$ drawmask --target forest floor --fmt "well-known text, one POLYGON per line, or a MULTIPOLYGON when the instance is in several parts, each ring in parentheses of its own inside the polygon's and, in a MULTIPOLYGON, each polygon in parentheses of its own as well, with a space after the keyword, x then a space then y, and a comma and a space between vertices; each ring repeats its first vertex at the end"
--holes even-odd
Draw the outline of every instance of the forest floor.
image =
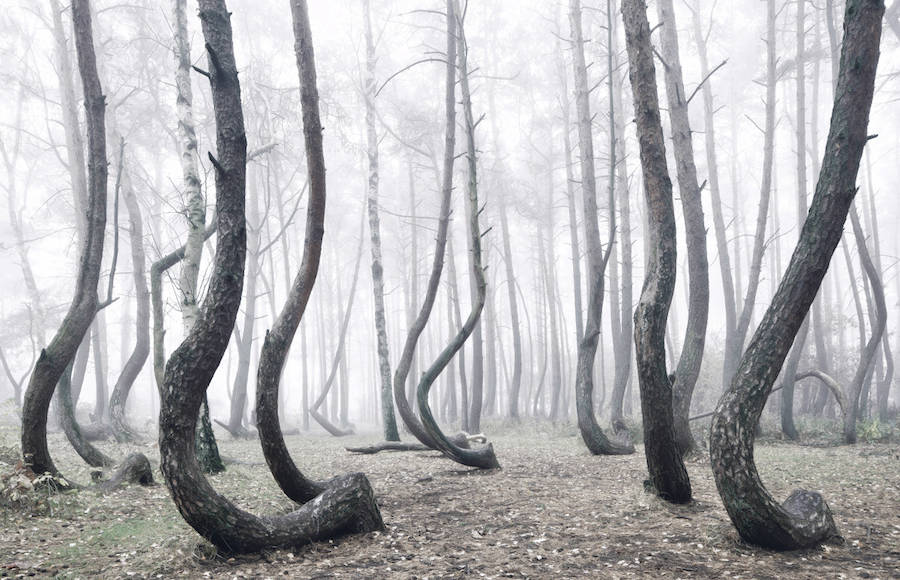
MULTIPOLYGON (((622 578, 626 577, 705 578, 900 578, 900 451, 895 443, 823 447, 767 442, 757 446, 756 457, 763 480, 776 498, 784 498, 797 486, 823 491, 846 543, 790 553, 777 553, 753 547, 740 541, 719 500, 706 457, 688 463, 695 501, 687 506, 672 506, 643 491, 646 468, 641 446, 633 456, 591 457, 572 428, 532 422, 513 428, 487 425, 503 468, 489 472, 471 471, 429 451, 352 455, 343 446, 375 442, 377 434, 337 439, 322 435, 293 436, 286 438, 295 460, 308 475, 320 480, 349 471, 364 471, 373 483, 386 526, 384 531, 247 556, 222 557, 183 522, 162 483, 150 488, 131 486, 104 496, 92 490, 50 494, 35 510, 0 508, 0 577, 136 578, 462 578, 622 578)), ((283 513, 292 509, 265 468, 257 440, 235 441, 220 438, 222 455, 241 461, 211 480, 217 489, 244 508, 257 513, 283 513)), ((90 475, 60 434, 51 434, 50 442, 58 468, 76 481, 87 482, 90 475)), ((11 471, 9 455, 18 439, 17 428, 0 428, 0 474, 11 471)), ((150 457, 159 479, 157 449, 152 442, 138 449, 150 457)), ((122 457, 131 449, 113 444, 102 445, 107 452, 122 457)))

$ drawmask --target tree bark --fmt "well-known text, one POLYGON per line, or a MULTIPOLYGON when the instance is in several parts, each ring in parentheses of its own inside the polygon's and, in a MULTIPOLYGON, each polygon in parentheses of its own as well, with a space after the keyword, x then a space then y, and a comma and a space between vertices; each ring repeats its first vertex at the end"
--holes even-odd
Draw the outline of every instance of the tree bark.
MULTIPOLYGON (((573 47, 574 84, 579 142, 584 218, 585 238, 588 266, 588 306, 584 334, 579 340, 575 384, 578 424, 582 437, 591 454, 629 454, 635 452, 631 442, 616 442, 607 437, 597 423, 593 407, 593 369, 601 328, 603 297, 604 273, 609 256, 609 247, 604 255, 600 242, 594 164, 594 158, 587 74, 585 63, 580 0, 569 0, 569 15, 573 47)), ((614 214, 609 217, 614 222, 614 214)), ((614 233, 614 224, 610 229, 614 233)))
MULTIPOLYGON (((367 531, 383 527, 371 487, 363 474, 353 474, 336 479, 318 499, 287 515, 260 518, 238 508, 215 491, 199 469, 192 448, 197 415, 208 385, 227 347, 240 303, 246 253, 245 190, 246 137, 244 131, 239 84, 232 46, 230 17, 223 0, 200 0, 200 16, 206 40, 216 126, 218 158, 209 155, 214 165, 218 214, 218 238, 213 273, 199 319, 183 342, 173 353, 166 368, 160 415, 160 447, 161 468, 168 487, 181 514, 192 527, 224 552, 251 552, 266 548, 295 546, 349 532, 367 531)), ((312 65, 306 4, 301 0, 294 0, 291 5, 295 19, 298 59, 305 65, 312 65)), ((315 88, 307 82, 314 79, 314 69, 303 67, 302 99, 305 120, 310 120, 309 106, 317 103, 315 88)), ((325 173, 320 146, 308 155, 318 155, 317 170, 325 173)), ((321 140, 321 126, 316 122, 315 128, 305 123, 305 134, 315 133, 321 140)))
POLYGON ((695 451, 696 446, 689 423, 691 401, 703 358, 709 307, 709 279, 705 223, 695 162, 687 102, 680 61, 676 22, 672 0, 660 0, 657 4, 659 17, 663 24, 661 32, 662 54, 665 64, 665 82, 679 193, 681 198, 687 243, 689 276, 688 319, 683 346, 676 369, 673 390, 675 441, 682 455, 695 451))
POLYGON ((372 263, 371 267, 373 283, 375 311, 375 321, 379 374, 381 382, 380 399, 384 437, 386 441, 399 441, 399 437, 391 394, 390 357, 384 301, 384 281, 379 212, 379 164, 378 139, 375 127, 375 99, 376 95, 375 68, 377 61, 372 33, 369 0, 365 0, 363 4, 366 46, 366 76, 365 91, 368 168, 368 196, 367 201, 371 246, 372 263))
POLYGON ((88 0, 74 0, 72 9, 79 68, 82 78, 88 133, 89 162, 88 167, 89 192, 87 200, 87 228, 83 240, 73 301, 57 332, 46 348, 42 350, 30 379, 23 403, 21 448, 24 457, 36 474, 48 473, 58 478, 62 477, 52 461, 47 444, 47 418, 50 402, 56 385, 71 362, 97 311, 98 306, 97 291, 102 259, 106 220, 107 172, 105 129, 105 98, 102 92, 96 65, 88 0))
POLYGON ((630 79, 632 87, 648 217, 650 250, 643 288, 634 317, 634 335, 643 422, 645 452, 651 483, 660 497, 674 503, 685 503, 691 500, 691 487, 687 472, 674 439, 672 387, 666 368, 665 337, 667 318, 675 284, 676 266, 676 231, 671 183, 666 165, 665 147, 660 116, 649 27, 644 0, 623 0, 622 9, 625 27, 630 79))
POLYGON ((798 490, 782 505, 778 505, 762 484, 753 457, 755 430, 764 406, 795 336, 807 315, 842 233, 842 227, 855 194, 855 183, 866 135, 869 111, 873 95, 884 5, 881 0, 849 0, 845 11, 844 36, 839 77, 826 147, 813 201, 789 265, 772 301, 746 351, 733 381, 720 400, 711 426, 710 456, 717 487, 727 511, 742 538, 747 542, 778 550, 807 548, 838 535, 830 510, 820 494, 798 490))

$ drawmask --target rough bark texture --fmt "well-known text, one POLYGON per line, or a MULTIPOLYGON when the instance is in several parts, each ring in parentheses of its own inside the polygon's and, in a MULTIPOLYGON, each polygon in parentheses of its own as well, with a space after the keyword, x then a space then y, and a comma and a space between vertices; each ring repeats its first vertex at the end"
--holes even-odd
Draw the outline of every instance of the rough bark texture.
POLYGON ((811 547, 838 534, 827 505, 819 494, 801 491, 796 497, 804 502, 788 501, 780 506, 762 485, 753 457, 755 430, 766 401, 795 336, 808 312, 842 234, 842 227, 855 194, 855 181, 866 137, 869 111, 873 95, 884 4, 879 0, 849 0, 846 7, 840 71, 828 138, 814 198, 789 265, 772 301, 746 351, 733 381, 719 402, 711 427, 710 456, 716 483, 726 509, 742 538, 748 542, 775 549, 793 549, 811 547))
POLYGON ((105 131, 105 100, 99 81, 93 44, 89 2, 85 0, 74 0, 72 9, 79 68, 83 85, 88 133, 88 173, 89 191, 87 203, 87 229, 83 240, 73 301, 57 332, 46 348, 42 350, 30 379, 23 403, 21 448, 24 457, 36 474, 49 473, 57 477, 61 477, 50 456, 47 444, 47 418, 50 402, 56 385, 71 362, 97 311, 97 288, 101 268, 106 220, 107 170, 105 131))
POLYGON ((689 284, 688 299, 688 318, 683 345, 676 370, 673 387, 674 421, 676 445, 683 455, 692 452, 697 448, 688 422, 693 391, 698 378, 703 357, 709 308, 709 279, 705 224, 693 148, 687 101, 680 62, 677 28, 672 0, 659 0, 657 3, 659 18, 663 25, 661 30, 662 54, 665 64, 665 82, 678 185, 682 206, 688 255, 689 284))
POLYGON ((569 0, 569 14, 573 52, 574 85, 579 144, 584 215, 585 240, 588 264, 587 273, 588 288, 587 307, 584 335, 579 338, 579 344, 575 379, 576 407, 579 429, 586 445, 592 454, 633 454, 634 448, 630 442, 617 442, 607 437, 596 421, 593 403, 593 369, 601 328, 603 298, 604 274, 609 252, 604 255, 599 236, 599 230, 593 145, 587 76, 585 63, 580 0, 569 0))
MULTIPOLYGON (((441 277, 446 249, 453 178, 453 168, 455 157, 455 133, 456 35, 456 19, 454 13, 454 0, 447 0, 447 45, 446 56, 447 62, 445 84, 445 146, 443 160, 443 172, 441 188, 441 202, 432 268, 422 306, 408 331, 403 350, 394 374, 393 391, 397 410, 410 433, 423 444, 436 449, 437 445, 426 431, 410 406, 404 387, 412 364, 418 340, 427 323, 434 304, 441 277)), ((461 412, 467 413, 464 407, 461 412)))
MULTIPOLYGON (((333 485, 316 499, 291 514, 272 517, 257 517, 238 508, 215 491, 200 471, 193 450, 194 430, 203 396, 228 344, 240 303, 246 252, 246 227, 244 211, 246 147, 237 71, 232 48, 230 18, 223 0, 200 0, 200 17, 206 42, 216 124, 218 158, 209 156, 214 161, 218 215, 218 239, 213 272, 200 317, 184 341, 173 353, 167 365, 160 414, 160 446, 161 469, 176 505, 187 522, 222 551, 248 552, 270 547, 296 546, 342 533, 380 529, 382 524, 371 486, 362 474, 351 474, 334 480, 333 485)), ((292 9, 308 42, 309 30, 305 1, 293 0, 292 9)))
POLYGON ((370 233, 372 263, 371 267, 373 283, 379 377, 381 381, 380 398, 384 438, 388 441, 399 441, 399 437, 391 394, 390 357, 384 301, 384 282, 379 213, 378 209, 379 197, 379 180, 378 139, 375 127, 375 96, 376 88, 375 75, 376 57, 371 25, 369 0, 364 0, 364 16, 366 47, 366 80, 365 88, 367 151, 369 165, 368 170, 368 195, 367 202, 370 233))
POLYGON ((688 502, 691 498, 691 487, 687 472, 674 441, 672 386, 666 369, 665 337, 667 318, 675 284, 676 264, 676 233, 671 181, 668 173, 658 100, 654 64, 645 4, 642 0, 623 0, 622 8, 629 61, 629 74, 632 88, 649 226, 649 253, 643 287, 634 318, 634 335, 641 403, 646 457, 651 483, 660 497, 674 503, 688 502))
MULTIPOLYGON (((417 399, 419 414, 424 428, 438 449, 446 456, 461 464, 486 469, 500 467, 490 443, 476 449, 464 449, 452 442, 441 430, 433 416, 428 399, 431 386, 476 328, 485 303, 486 282, 482 265, 481 237, 476 172, 475 123, 472 112, 471 99, 468 82, 467 50, 461 17, 457 15, 456 0, 447 0, 448 30, 452 30, 451 18, 456 19, 456 29, 459 48, 457 59, 460 78, 467 148, 467 164, 468 174, 466 210, 472 275, 475 288, 471 310, 465 322, 447 346, 441 352, 436 360, 423 374, 417 386, 417 399)), ((480 419, 480 400, 473 403, 473 411, 469 419, 480 419)), ((448 37, 448 54, 452 42, 448 37)), ((448 68, 454 64, 448 61, 448 68)))

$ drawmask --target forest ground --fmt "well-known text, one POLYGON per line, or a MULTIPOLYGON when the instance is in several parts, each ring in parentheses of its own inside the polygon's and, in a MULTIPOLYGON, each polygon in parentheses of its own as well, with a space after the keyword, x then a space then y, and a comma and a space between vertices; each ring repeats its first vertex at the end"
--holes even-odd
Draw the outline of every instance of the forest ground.
MULTIPOLYGON (((846 543, 790 553, 777 553, 752 547, 740 541, 719 500, 706 457, 688 463, 695 501, 687 506, 672 506, 643 491, 646 468, 641 445, 635 455, 620 457, 591 457, 573 427, 527 421, 516 427, 486 424, 503 469, 489 472, 470 471, 430 451, 353 455, 342 448, 377 441, 377 434, 338 439, 322 435, 291 436, 286 439, 296 462, 311 477, 321 479, 349 471, 364 471, 372 481, 387 529, 290 550, 275 550, 249 556, 221 557, 182 521, 162 483, 150 488, 131 486, 104 496, 94 491, 46 494, 37 510, 0 508, 0 577, 136 578, 201 577, 224 578, 459 578, 463 577, 512 578, 726 577, 765 578, 900 578, 900 451, 896 443, 822 447, 767 441, 757 447, 756 457, 763 480, 776 498, 785 498, 796 486, 823 491, 846 543)), ((257 513, 284 513, 292 507, 268 475, 257 440, 236 441, 220 437, 222 456, 241 461, 213 479, 215 487, 242 507, 257 513)), ((60 434, 49 435, 57 466, 78 482, 89 482, 89 472, 60 434)), ((2 427, 0 439, 0 474, 8 472, 19 432, 13 427, 2 427)), ((150 457, 159 481, 157 448, 152 441, 143 446, 101 445, 120 458, 136 446, 150 457)))

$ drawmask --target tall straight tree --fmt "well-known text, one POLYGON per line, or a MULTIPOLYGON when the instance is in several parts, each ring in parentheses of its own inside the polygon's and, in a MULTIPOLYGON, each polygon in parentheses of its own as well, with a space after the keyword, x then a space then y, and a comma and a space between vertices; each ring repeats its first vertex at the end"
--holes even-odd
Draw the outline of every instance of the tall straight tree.
POLYGON ((673 393, 676 444, 682 454, 693 452, 697 446, 691 433, 689 421, 692 395, 699 375, 704 352, 709 306, 709 279, 706 240, 706 229, 694 156, 687 97, 684 88, 673 0, 659 0, 657 4, 659 19, 662 24, 661 37, 669 118, 672 137, 679 193, 681 199, 688 253, 689 288, 688 293, 688 318, 683 346, 675 373, 673 393))
POLYGON ((780 506, 761 483, 754 459, 755 430, 764 406, 796 335, 803 324, 828 268, 833 253, 842 236, 844 223, 856 192, 855 182, 867 136, 868 118, 873 96, 884 7, 884 0, 849 0, 846 5, 840 67, 829 133, 813 200, 788 267, 759 326, 743 356, 734 379, 718 403, 711 427, 710 456, 717 487, 730 518, 745 541, 774 549, 790 550, 814 546, 838 534, 829 508, 820 494, 798 489, 780 506))
POLYGON ((685 503, 691 500, 691 485, 674 437, 672 388, 666 369, 665 333, 668 313, 674 291, 676 271, 676 231, 671 183, 666 163, 665 147, 661 123, 650 33, 644 0, 623 0, 622 8, 629 61, 629 75, 632 88, 648 218, 649 253, 642 292, 634 316, 634 335, 641 403, 646 457, 651 483, 660 497, 674 503, 685 503))
POLYGON ((609 257, 609 249, 604 253, 600 243, 593 144, 587 75, 585 61, 580 0, 569 0, 569 14, 573 52, 574 85, 580 157, 586 251, 588 258, 588 307, 583 337, 579 337, 578 357, 575 377, 576 407, 580 432, 589 450, 594 454, 628 454, 634 452, 634 447, 628 442, 617 442, 607 437, 597 423, 593 406, 593 369, 601 328, 603 297, 604 273, 609 257))
POLYGON ((93 43, 90 0, 74 0, 72 6, 75 42, 84 95, 88 136, 88 173, 87 218, 73 300, 68 311, 55 335, 41 353, 28 384, 23 403, 21 447, 23 456, 36 474, 48 473, 58 478, 62 477, 50 457, 47 443, 47 416, 54 389, 71 363, 98 310, 97 288, 99 280, 105 235, 107 192, 107 166, 105 128, 105 100, 99 80, 93 43))
MULTIPOLYGON (((194 430, 203 396, 227 347, 240 304, 246 253, 245 188, 246 141, 237 70, 233 52, 230 17, 223 0, 200 0, 200 16, 206 43, 216 125, 217 156, 209 155, 215 170, 218 234, 213 272, 200 317, 184 341, 173 353, 166 367, 160 414, 160 467, 177 508, 191 526, 224 552, 251 552, 267 548, 297 546, 343 533, 381 529, 383 525, 370 484, 363 474, 352 474, 336 478, 315 502, 308 502, 290 514, 261 518, 240 509, 215 491, 201 471, 193 451, 194 430)), ((304 124, 304 134, 315 133, 319 147, 308 147, 307 155, 316 157, 316 169, 324 178, 324 167, 315 83, 315 73, 306 3, 302 0, 293 0, 291 6, 294 17, 305 121, 315 121, 314 125, 304 124)), ((281 373, 279 364, 275 370, 276 382, 281 373)), ((274 417, 277 422, 277 385, 274 417)))
POLYGON ((375 70, 377 60, 372 32, 369 0, 363 0, 366 47, 366 71, 364 92, 366 109, 365 119, 366 125, 368 168, 368 192, 367 203, 371 245, 373 287, 379 375, 381 382, 380 398, 384 436, 386 441, 399 441, 399 437, 391 394, 390 357, 384 301, 384 281, 379 214, 379 165, 378 138, 375 126, 376 115, 375 106, 376 87, 375 70))

